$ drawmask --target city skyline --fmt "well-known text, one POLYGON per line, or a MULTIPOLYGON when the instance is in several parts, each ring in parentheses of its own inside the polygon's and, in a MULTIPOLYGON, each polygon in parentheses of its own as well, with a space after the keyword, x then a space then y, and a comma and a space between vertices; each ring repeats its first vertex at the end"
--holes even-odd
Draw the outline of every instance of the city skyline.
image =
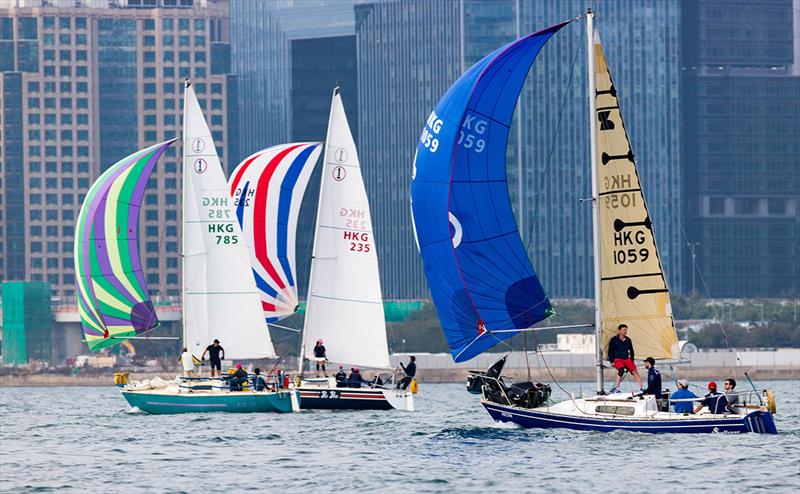
MULTIPOLYGON (((341 83, 371 202, 386 299, 426 299, 428 295, 410 224, 408 191, 414 147, 426 117, 448 85, 481 56, 518 36, 583 12, 581 2, 535 2, 524 0, 419 2, 314 0, 269 2, 95 0, 82 2, 0 1, 0 67, 2 71, 2 200, 0 208, 0 279, 52 282, 55 295, 72 302, 72 231, 82 195, 101 171, 131 151, 180 133, 182 77, 192 77, 203 101, 223 165, 229 171, 248 153, 290 140, 312 139, 324 126, 332 86, 341 83)), ((681 2, 663 2, 656 17, 653 4, 637 0, 597 3, 598 26, 616 76, 625 119, 640 166, 667 278, 674 293, 703 292, 707 282, 710 296, 796 296, 800 291, 800 177, 797 164, 800 79, 796 10, 791 0, 770 0, 755 26, 770 22, 770 35, 732 59, 715 47, 728 33, 710 28, 708 2, 691 9, 681 2), (731 94, 757 95, 759 107, 775 109, 747 122, 761 129, 738 145, 736 159, 708 148, 710 143, 742 138, 744 130, 705 132, 719 128, 732 113, 716 111, 731 94), (759 175, 745 172, 766 145, 772 158, 758 165, 759 175)), ((553 298, 591 297, 591 245, 589 208, 580 201, 589 195, 585 121, 585 78, 580 30, 570 27, 549 43, 523 89, 507 152, 510 197, 531 260, 553 298)), ((142 212, 143 261, 152 293, 163 298, 179 295, 179 165, 175 151, 160 164, 142 212)), ((304 250, 310 252, 310 235, 297 235, 301 293, 305 294, 304 250)), ((306 234, 313 224, 313 208, 305 207, 299 224, 306 234)), ((314 204, 318 178, 313 178, 305 202, 314 204)), ((732 23, 743 21, 744 4, 730 14, 732 23)))

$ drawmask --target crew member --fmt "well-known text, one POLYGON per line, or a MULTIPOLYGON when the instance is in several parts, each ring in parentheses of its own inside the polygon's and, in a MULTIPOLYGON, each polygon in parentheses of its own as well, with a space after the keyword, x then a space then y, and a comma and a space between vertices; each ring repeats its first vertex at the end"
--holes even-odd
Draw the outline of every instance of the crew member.
POLYGON ((335 376, 337 387, 346 387, 347 378, 347 374, 344 369, 343 366, 339 366, 339 369, 335 376))
POLYGON ((397 388, 400 389, 406 390, 413 379, 416 373, 416 369, 415 356, 410 356, 408 365, 403 365, 402 361, 400 364, 405 374, 405 375, 397 384, 397 388))
MULTIPOLYGON (((698 398, 695 394, 688 389, 689 383, 687 379, 680 379, 677 383, 678 389, 670 396, 670 400, 680 400, 698 398)), ((688 414, 693 412, 693 402, 689 401, 678 401, 673 403, 673 408, 674 412, 679 413, 688 414)))
POLYGON ((220 344, 219 339, 214 339, 212 344, 206 347, 200 359, 204 360, 207 352, 209 355, 211 370, 211 377, 213 377, 217 374, 221 375, 221 362, 225 357, 224 348, 220 344))
POLYGON ((320 375, 320 369, 325 377, 327 377, 325 363, 327 360, 326 353, 326 349, 324 345, 322 339, 318 339, 314 348, 313 349, 314 354, 314 358, 316 365, 316 376, 319 377, 320 375))
POLYGON ((716 383, 712 381, 708 383, 708 390, 709 392, 699 404, 694 408, 694 413, 698 413, 703 407, 708 407, 711 414, 722 414, 726 413, 728 403, 725 395, 718 392, 716 383))
POLYGON ((724 381, 724 392, 727 402, 727 409, 732 412, 735 412, 734 406, 739 404, 739 394, 735 391, 736 383, 735 379, 729 378, 724 381))
POLYGON ((648 383, 647 387, 642 394, 651 394, 659 398, 661 397, 662 387, 662 381, 660 372, 655 367, 655 360, 652 356, 645 359, 645 367, 648 371, 648 383))
POLYGON ((609 361, 617 370, 617 374, 615 386, 612 391, 620 392, 620 386, 621 378, 626 368, 633 376, 643 392, 642 382, 634 361, 634 350, 631 338, 627 338, 628 327, 625 323, 618 326, 618 334, 609 339, 607 356, 609 361))
POLYGON ((189 378, 195 377, 195 365, 193 356, 186 347, 183 347, 181 351, 182 351, 179 361, 182 365, 183 371, 183 376, 189 378))

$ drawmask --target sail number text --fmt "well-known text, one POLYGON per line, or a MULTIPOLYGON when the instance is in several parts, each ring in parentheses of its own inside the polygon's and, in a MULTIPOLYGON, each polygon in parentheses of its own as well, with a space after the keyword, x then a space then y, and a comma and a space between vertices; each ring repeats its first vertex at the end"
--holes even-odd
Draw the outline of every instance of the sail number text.
MULTIPOLYGON (((228 198, 224 197, 203 197, 201 205, 206 208, 207 218, 213 220, 231 220, 231 212, 228 206, 228 198)), ((210 222, 207 225, 208 233, 215 237, 216 244, 238 244, 239 242, 237 231, 232 222, 220 222, 222 223, 210 222)))
POLYGON ((488 127, 488 122, 473 115, 467 114, 464 119, 459 135, 458 141, 458 145, 462 145, 466 149, 472 149, 477 153, 481 153, 485 150, 486 142, 483 137, 488 127))
POLYGON ((431 112, 431 113, 427 120, 421 136, 420 141, 423 145, 433 153, 435 153, 439 146, 439 142, 438 135, 441 130, 443 123, 442 119, 439 119, 435 112, 431 112))
POLYGON ((642 246, 647 241, 647 237, 642 230, 633 232, 629 231, 614 232, 614 247, 622 247, 613 249, 613 261, 615 265, 630 264, 640 262, 645 262, 650 256, 648 248, 642 246))
POLYGON ((347 242, 350 251, 357 252, 370 252, 371 248, 371 244, 368 231, 352 231, 355 230, 368 230, 367 214, 364 209, 352 208, 340 208, 339 213, 340 218, 344 220, 345 228, 348 228, 343 233, 343 239, 347 242))

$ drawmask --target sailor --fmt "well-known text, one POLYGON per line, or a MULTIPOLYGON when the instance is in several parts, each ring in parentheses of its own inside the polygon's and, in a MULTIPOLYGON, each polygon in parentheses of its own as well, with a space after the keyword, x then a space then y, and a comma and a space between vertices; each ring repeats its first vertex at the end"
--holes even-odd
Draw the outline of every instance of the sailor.
POLYGON ((380 375, 376 373, 374 376, 373 380, 371 382, 371 387, 382 387, 384 383, 383 382, 380 375))
POLYGON ((224 360, 225 356, 224 348, 220 344, 219 339, 214 339, 212 344, 206 347, 201 357, 204 362, 206 353, 209 354, 211 369, 211 377, 215 377, 215 372, 221 376, 221 361, 224 360))
POLYGON ((734 405, 738 405, 739 401, 739 394, 735 391, 736 383, 735 379, 729 378, 724 381, 724 392, 727 402, 727 409, 732 412, 735 412, 734 405))
POLYGON ((248 375, 246 371, 243 369, 241 364, 235 364, 235 372, 229 377, 230 387, 231 391, 242 391, 242 385, 247 382, 248 375))
POLYGON ((349 387, 354 388, 361 388, 364 381, 359 369, 355 367, 353 367, 350 374, 348 378, 348 383, 349 387))
POLYGON ((326 353, 326 349, 324 345, 322 339, 318 339, 315 346, 313 350, 314 354, 314 359, 316 363, 316 376, 319 377, 320 375, 320 369, 326 378, 327 377, 325 363, 327 360, 326 353))
POLYGON ((254 391, 261 391, 265 390, 267 386, 265 380, 260 374, 261 373, 260 368, 254 368, 254 374, 252 378, 252 383, 254 391))
POLYGON ((397 384, 397 388, 400 389, 406 390, 413 379, 416 373, 415 356, 409 356, 410 360, 408 365, 403 365, 402 361, 400 364, 405 374, 405 375, 397 384))
MULTIPOLYGON (((680 400, 696 398, 698 397, 688 389, 689 383, 687 379, 680 379, 677 383, 678 389, 670 396, 670 400, 680 400)), ((678 401, 673 404, 674 413, 681 413, 688 414, 693 412, 693 402, 689 401, 678 401)))
POLYGON ((347 374, 344 369, 343 366, 339 366, 339 369, 335 376, 337 387, 346 387, 347 375, 347 374))
POLYGON ((694 413, 698 413, 703 407, 708 407, 711 414, 722 414, 726 413, 728 403, 725 395, 718 392, 716 383, 712 381, 708 383, 708 390, 709 392, 699 404, 694 408, 694 413))
POLYGON ((625 323, 618 326, 618 334, 609 339, 608 348, 608 356, 609 362, 618 370, 617 374, 615 386, 612 392, 619 392, 621 378, 626 369, 633 375, 641 390, 644 391, 640 377, 634 361, 634 351, 631 339, 627 338, 628 327, 625 323))
POLYGON ((193 356, 186 347, 183 347, 181 355, 179 360, 182 365, 183 371, 183 376, 189 378, 195 377, 195 365, 193 356))
POLYGON ((648 394, 655 395, 657 398, 661 398, 662 386, 661 374, 655 367, 655 360, 652 356, 645 359, 645 367, 648 371, 648 380, 647 387, 642 394, 648 394))

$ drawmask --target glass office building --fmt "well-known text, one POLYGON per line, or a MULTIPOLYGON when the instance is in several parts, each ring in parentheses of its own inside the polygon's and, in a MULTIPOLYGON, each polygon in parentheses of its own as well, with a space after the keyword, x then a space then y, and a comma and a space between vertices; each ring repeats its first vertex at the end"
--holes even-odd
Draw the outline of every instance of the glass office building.
MULTIPOLYGON (((684 52, 684 73, 683 120, 685 128, 686 194, 690 201, 688 240, 696 250, 698 264, 687 268, 687 279, 694 279, 694 287, 701 295, 715 297, 797 297, 800 293, 800 111, 800 24, 793 16, 793 0, 732 1, 722 9, 713 1, 690 2, 685 5, 682 33, 685 47, 684 52)), ((794 15, 799 12, 794 1, 794 15)))

